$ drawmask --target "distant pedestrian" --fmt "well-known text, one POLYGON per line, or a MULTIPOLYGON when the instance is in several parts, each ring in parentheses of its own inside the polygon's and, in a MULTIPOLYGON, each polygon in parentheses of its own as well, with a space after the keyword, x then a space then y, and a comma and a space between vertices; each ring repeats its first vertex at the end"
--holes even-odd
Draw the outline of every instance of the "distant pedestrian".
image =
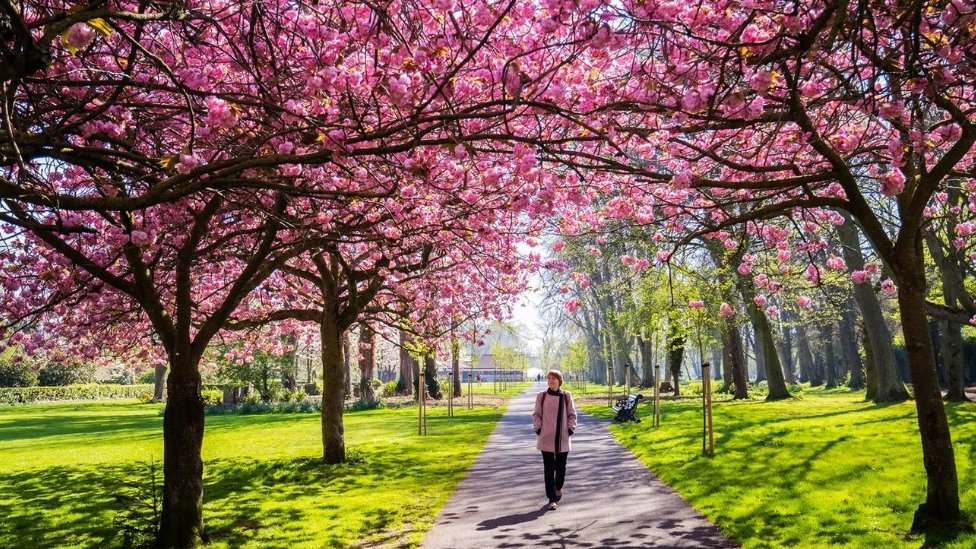
POLYGON ((561 389, 563 377, 559 370, 549 370, 546 375, 548 389, 537 394, 534 411, 532 415, 533 427, 537 435, 537 449, 541 451, 544 465, 545 490, 549 501, 549 509, 554 510, 561 499, 565 476, 568 454, 571 448, 570 439, 577 427, 577 413, 570 393, 561 389))

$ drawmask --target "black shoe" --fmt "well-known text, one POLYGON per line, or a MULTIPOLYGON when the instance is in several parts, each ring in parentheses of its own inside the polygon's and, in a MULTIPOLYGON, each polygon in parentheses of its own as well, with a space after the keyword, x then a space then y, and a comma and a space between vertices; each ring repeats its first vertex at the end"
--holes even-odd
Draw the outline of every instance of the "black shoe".
POLYGON ((557 502, 561 501, 562 494, 560 489, 555 492, 556 498, 555 502, 556 501, 557 502))

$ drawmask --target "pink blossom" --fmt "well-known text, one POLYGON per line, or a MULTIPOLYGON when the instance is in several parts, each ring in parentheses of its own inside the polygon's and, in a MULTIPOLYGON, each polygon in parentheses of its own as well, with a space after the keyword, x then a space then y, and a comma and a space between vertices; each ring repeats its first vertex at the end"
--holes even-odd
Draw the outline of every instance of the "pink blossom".
POLYGON ((650 264, 649 260, 645 259, 639 259, 634 265, 634 272, 638 272, 649 266, 650 264))
POLYGON ((850 277, 853 283, 858 284, 862 284, 866 282, 868 277, 868 273, 863 270, 856 270, 851 273, 850 277))
POLYGON ((656 252, 655 256, 657 260, 663 263, 668 261, 671 257, 671 253, 667 251, 660 251, 656 252))
POLYGON ((400 193, 401 197, 407 199, 415 197, 417 194, 417 190, 415 186, 411 185, 408 185, 401 188, 400 193))
POLYGON ((811 305, 812 299, 806 296, 799 296, 796 301, 798 307, 803 308, 807 308, 811 305))
POLYGON ((877 274, 880 269, 880 264, 872 262, 865 265, 865 271, 869 274, 877 274))
POLYGON ((588 252, 593 256, 597 256, 597 257, 602 255, 602 253, 599 249, 595 247, 591 247, 588 252))
POLYGON ((756 275, 753 280, 755 285, 759 287, 764 288, 768 285, 769 281, 768 277, 765 273, 761 273, 756 275))
POLYGON ((788 250, 778 250, 777 257, 780 262, 785 262, 791 259, 792 253, 788 250))
POLYGON ((752 271, 752 264, 744 262, 738 266, 737 270, 740 275, 745 276, 749 275, 752 271))
POLYGON ((955 231, 958 236, 963 237, 967 237, 976 232, 976 222, 972 221, 966 221, 955 226, 955 231))
POLYGON ((632 256, 628 255, 624 255, 620 257, 621 263, 625 265, 630 265, 634 264, 635 260, 636 259, 632 256))
POLYGON ((89 45, 93 40, 95 35, 95 30, 86 23, 76 23, 70 27, 64 36, 64 44, 70 48, 82 49, 89 45))
POLYGON ((777 306, 771 306, 766 309, 765 314, 770 317, 774 317, 778 316, 779 311, 777 306))
POLYGON ((556 242, 553 245, 553 250, 556 252, 562 251, 565 247, 566 243, 561 240, 556 242))
POLYGON ((884 279, 886 280, 881 281, 881 288, 883 292, 890 295, 894 295, 897 291, 897 287, 893 281, 889 279, 884 279))
POLYGON ((567 310, 570 312, 574 312, 578 309, 579 305, 578 301, 574 299, 572 299, 567 301, 565 305, 567 310))
POLYGON ((807 268, 804 277, 805 279, 814 284, 819 284, 821 276, 820 275, 820 269, 816 265, 810 264, 807 268))
POLYGON ((152 243, 152 239, 148 233, 144 231, 140 230, 133 230, 131 234, 131 240, 133 244, 140 247, 144 247, 148 246, 152 243))
POLYGON ((689 308, 694 309, 700 309, 704 307, 704 301, 700 300, 690 300, 688 303, 689 308))
POLYGON ((724 302, 720 304, 719 310, 722 315, 726 317, 730 317, 735 315, 735 309, 727 303, 724 302))
POLYGON ((974 326, 976 326, 976 315, 974 315, 970 320, 970 324, 974 326))
POLYGON ((724 240, 723 245, 725 249, 734 249, 738 246, 738 242, 733 239, 729 238, 728 238, 724 240))
POLYGON ((846 264, 843 259, 838 256, 832 255, 827 259, 826 265, 829 269, 837 271, 842 270, 846 268, 846 264))
POLYGON ((900 169, 894 169, 882 176, 881 189, 882 194, 889 196, 895 196, 900 194, 904 191, 906 178, 900 169))
POLYGON ((756 305, 756 306, 761 307, 765 306, 767 302, 767 297, 764 295, 756 295, 753 300, 756 305))

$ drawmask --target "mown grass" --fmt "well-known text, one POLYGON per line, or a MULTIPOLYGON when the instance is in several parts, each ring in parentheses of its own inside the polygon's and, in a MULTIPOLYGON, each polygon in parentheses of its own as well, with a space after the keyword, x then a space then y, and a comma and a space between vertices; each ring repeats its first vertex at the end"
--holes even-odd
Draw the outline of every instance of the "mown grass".
MULTIPOLYGON (((610 426, 612 432, 640 458, 651 470, 745 548, 779 548, 783 547, 914 548, 925 546, 959 549, 976 547, 976 534, 920 537, 907 535, 916 508, 925 497, 925 481, 914 403, 879 405, 864 401, 863 392, 806 390, 793 399, 769 403, 758 400, 714 403, 715 456, 702 458, 702 421, 700 400, 663 401, 661 428, 651 427, 651 403, 642 402, 639 413, 644 422, 610 426)), ((976 513, 976 404, 948 404, 963 509, 976 513)), ((604 406, 590 405, 586 411, 608 419, 613 414, 604 406)))
MULTIPOLYGON (((446 418, 442 409, 428 413, 428 437, 416 436, 416 410, 411 408, 345 413, 348 464, 328 466, 321 463, 320 421, 317 415, 294 414, 208 417, 204 442, 205 478, 204 514, 211 547, 347 547, 362 544, 416 546, 486 440, 502 412, 498 407, 477 407, 471 410, 457 408, 455 419, 446 418)), ((0 409, 0 547, 114 547, 121 542, 112 520, 122 507, 112 495, 125 491, 126 483, 148 483, 147 461, 162 459, 160 406, 120 402, 100 402, 20 406, 0 409)))

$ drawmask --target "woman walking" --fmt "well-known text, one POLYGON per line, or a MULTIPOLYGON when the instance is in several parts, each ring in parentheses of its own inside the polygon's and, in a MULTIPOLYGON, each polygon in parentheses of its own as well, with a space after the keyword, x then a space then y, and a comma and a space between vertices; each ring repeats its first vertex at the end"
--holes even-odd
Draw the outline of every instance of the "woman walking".
POLYGON ((537 435, 537 449, 541 451, 543 457, 546 495, 549 501, 549 509, 553 510, 557 509, 557 503, 561 500, 568 454, 571 448, 570 439, 577 425, 577 413, 570 393, 561 389, 563 379, 560 370, 550 370, 546 375, 548 389, 537 394, 534 411, 532 415, 534 429, 537 435))

